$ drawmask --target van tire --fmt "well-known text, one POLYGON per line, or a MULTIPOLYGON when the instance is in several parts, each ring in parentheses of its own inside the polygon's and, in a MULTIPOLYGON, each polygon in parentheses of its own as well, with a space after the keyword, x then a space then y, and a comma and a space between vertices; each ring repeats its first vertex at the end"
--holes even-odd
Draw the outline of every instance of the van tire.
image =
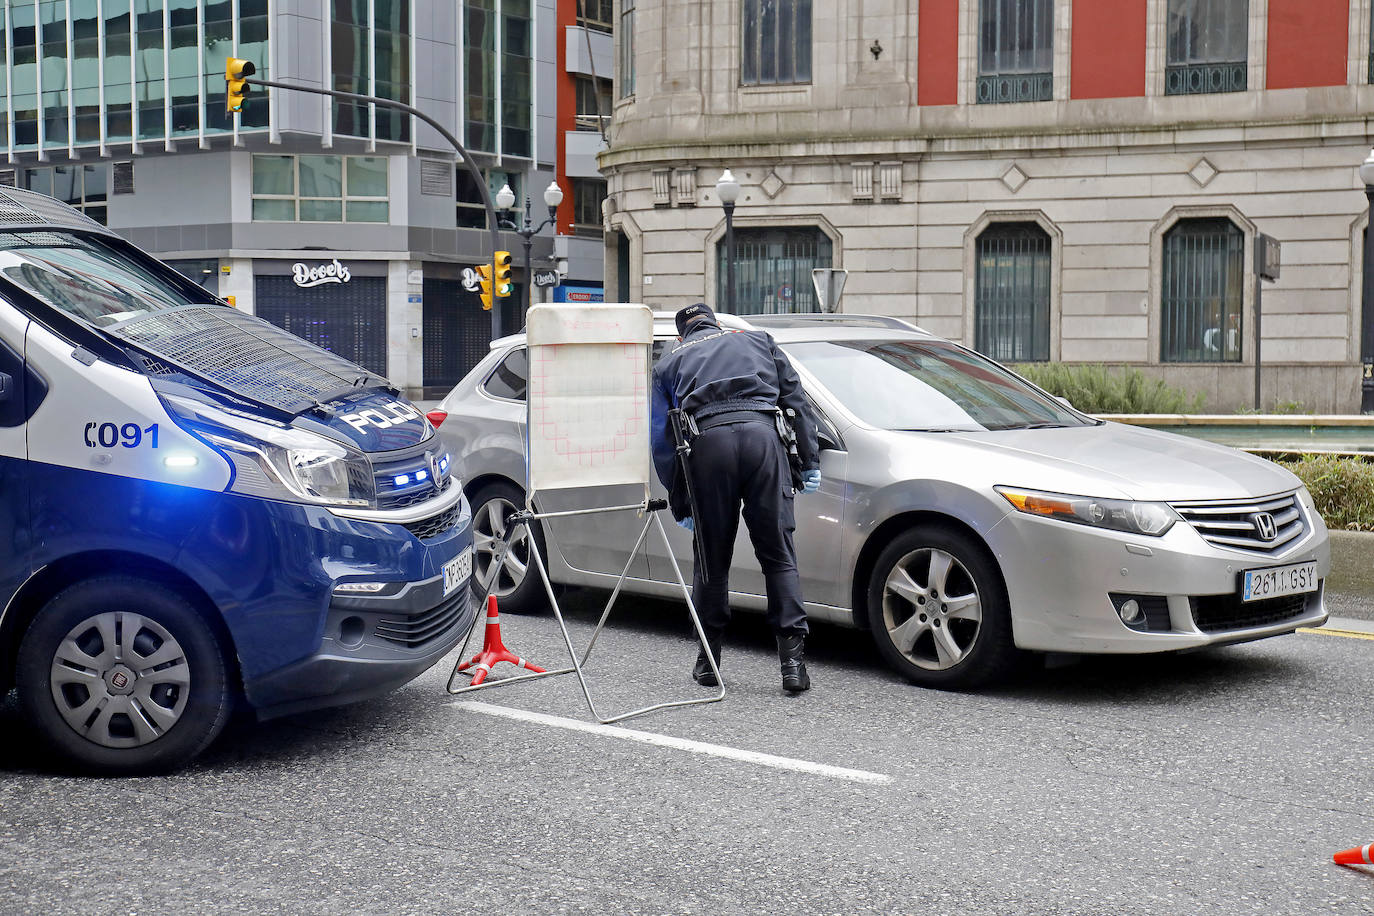
POLYGON ((224 653, 214 632, 191 602, 156 582, 124 576, 107 576, 79 582, 59 592, 39 610, 20 643, 16 683, 22 710, 53 752, 63 761, 81 771, 102 775, 130 775, 167 772, 187 764, 214 740, 230 716, 233 694, 224 653))
MULTIPOLYGON (((474 571, 472 589, 480 599, 487 594, 489 575, 499 544, 493 536, 508 528, 506 521, 513 512, 525 508, 525 494, 521 488, 503 479, 482 485, 470 495, 474 541, 474 571)), ((499 610, 520 613, 539 613, 548 607, 547 595, 529 549, 529 534, 522 534, 512 548, 516 563, 525 567, 517 583, 509 565, 502 570, 491 592, 497 597, 499 610)), ((535 519, 529 527, 541 556, 547 558, 544 535, 539 521, 535 519)))

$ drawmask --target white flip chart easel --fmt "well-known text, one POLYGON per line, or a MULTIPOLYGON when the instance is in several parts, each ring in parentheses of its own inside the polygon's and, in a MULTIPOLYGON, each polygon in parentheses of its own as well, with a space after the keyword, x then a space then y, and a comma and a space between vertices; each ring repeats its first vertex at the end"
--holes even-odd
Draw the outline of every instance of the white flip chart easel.
MULTIPOLYGON (((460 673, 456 665, 446 688, 452 694, 574 672, 593 716, 604 724, 669 707, 718 702, 725 697, 724 681, 710 651, 688 587, 671 548, 658 512, 667 507, 663 500, 650 500, 650 380, 653 314, 646 306, 636 304, 534 305, 527 314, 528 382, 526 404, 526 507, 510 517, 491 569, 499 569, 519 531, 542 519, 631 511, 645 516, 645 522, 580 660, 574 647, 535 537, 528 536, 529 549, 570 655, 570 667, 491 680, 475 685, 453 686, 460 673), (583 670, 620 592, 631 565, 651 526, 657 528, 684 596, 692 625, 717 677, 718 691, 710 696, 659 703, 604 717, 592 698, 583 670), (538 491, 633 484, 643 487, 643 500, 637 504, 541 513, 534 508, 538 491)), ((460 651, 460 664, 472 635, 471 630, 460 651)), ((494 574, 487 586, 487 597, 496 581, 494 574)))

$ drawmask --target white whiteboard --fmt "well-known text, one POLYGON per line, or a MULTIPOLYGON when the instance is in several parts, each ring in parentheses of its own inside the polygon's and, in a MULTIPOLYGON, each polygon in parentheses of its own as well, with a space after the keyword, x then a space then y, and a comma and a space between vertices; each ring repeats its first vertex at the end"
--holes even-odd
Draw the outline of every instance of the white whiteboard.
POLYGON ((553 304, 533 306, 528 312, 526 332, 529 355, 528 413, 526 432, 530 497, 538 490, 642 483, 647 497, 650 474, 649 376, 654 317, 647 306, 635 304, 553 304))

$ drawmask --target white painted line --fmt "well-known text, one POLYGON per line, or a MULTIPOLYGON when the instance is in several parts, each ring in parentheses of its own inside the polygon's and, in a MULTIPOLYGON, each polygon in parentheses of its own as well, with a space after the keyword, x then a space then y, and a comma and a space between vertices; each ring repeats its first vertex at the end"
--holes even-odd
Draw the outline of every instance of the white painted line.
POLYGON ((888 775, 795 759, 647 732, 583 721, 474 701, 457 701, 451 704, 453 708, 596 735, 633 741, 695 753, 735 760, 786 770, 869 784, 883 784, 892 781, 888 775))

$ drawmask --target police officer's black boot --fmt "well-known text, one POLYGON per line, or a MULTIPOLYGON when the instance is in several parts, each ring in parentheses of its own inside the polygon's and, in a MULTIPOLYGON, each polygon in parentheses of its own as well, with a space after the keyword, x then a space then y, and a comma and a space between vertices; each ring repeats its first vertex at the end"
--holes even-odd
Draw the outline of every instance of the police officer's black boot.
MULTIPOLYGON (((718 686, 718 681, 704 649, 699 649, 699 653, 692 671, 692 677, 699 685, 713 687, 718 686)), ((717 669, 720 667, 722 650, 722 633, 706 631, 707 643, 715 660, 717 669)))
POLYGON ((795 693, 808 690, 810 686, 810 681, 804 661, 804 633, 791 632, 777 635, 777 643, 782 675, 783 688, 788 692, 795 693))

